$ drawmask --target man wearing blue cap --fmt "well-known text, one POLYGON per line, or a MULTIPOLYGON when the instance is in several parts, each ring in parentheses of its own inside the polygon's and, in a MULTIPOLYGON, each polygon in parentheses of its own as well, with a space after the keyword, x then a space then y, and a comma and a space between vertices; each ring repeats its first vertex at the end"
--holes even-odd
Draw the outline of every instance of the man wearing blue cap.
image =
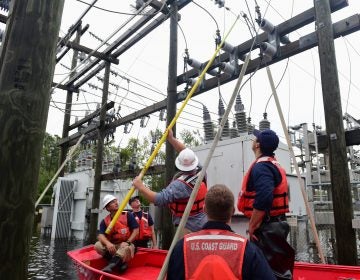
POLYGON ((277 148, 280 140, 274 131, 268 129, 262 131, 254 130, 253 134, 256 137, 253 142, 252 149, 256 158, 243 178, 242 187, 238 200, 238 208, 244 215, 250 219, 249 224, 248 232, 250 239, 261 248, 270 265, 278 279, 292 279, 292 273, 294 261, 294 251, 286 240, 289 230, 289 226, 286 221, 285 213, 289 212, 288 199, 288 185, 285 171, 276 160, 274 152, 277 148))

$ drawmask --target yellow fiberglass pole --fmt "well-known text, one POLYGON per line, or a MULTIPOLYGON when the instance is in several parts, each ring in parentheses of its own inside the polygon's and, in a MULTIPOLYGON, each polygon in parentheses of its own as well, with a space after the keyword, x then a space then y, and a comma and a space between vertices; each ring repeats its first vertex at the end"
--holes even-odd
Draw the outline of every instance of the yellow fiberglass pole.
MULTIPOLYGON (((145 174, 160 149, 162 145, 166 140, 169 130, 172 129, 183 110, 203 79, 207 71, 213 63, 222 46, 224 45, 225 41, 231 32, 240 16, 238 16, 228 32, 218 46, 213 55, 204 68, 196 82, 193 86, 182 104, 162 136, 159 142, 144 166, 139 175, 141 179, 145 174)), ((110 233, 113 227, 126 205, 136 189, 132 186, 129 191, 120 205, 118 210, 114 216, 111 222, 105 231, 106 235, 110 233)))

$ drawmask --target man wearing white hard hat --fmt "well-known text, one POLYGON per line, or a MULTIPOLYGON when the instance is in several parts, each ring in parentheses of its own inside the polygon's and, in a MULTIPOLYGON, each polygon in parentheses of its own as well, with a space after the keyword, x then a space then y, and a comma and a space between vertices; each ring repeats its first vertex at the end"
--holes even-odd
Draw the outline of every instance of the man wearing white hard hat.
MULTIPOLYGON (((175 161, 175 164, 179 171, 174 177, 171 183, 164 189, 157 193, 146 187, 140 178, 136 177, 133 181, 133 186, 141 192, 148 201, 152 202, 157 206, 168 206, 172 213, 173 223, 176 227, 179 224, 196 181, 201 170, 198 159, 194 152, 174 137, 172 132, 170 129, 167 137, 168 141, 174 148, 179 153, 175 161)), ((194 202, 190 215, 185 226, 183 234, 200 230, 207 221, 207 218, 203 209, 205 196, 207 192, 206 178, 204 178, 194 202)))
POLYGON ((128 211, 123 211, 110 233, 106 234, 105 232, 115 214, 119 207, 117 198, 114 195, 108 194, 103 197, 103 208, 107 210, 109 213, 101 222, 99 231, 98 240, 95 244, 94 247, 97 252, 109 260, 109 264, 102 270, 109 273, 110 273, 117 268, 120 272, 126 270, 128 261, 134 257, 135 247, 133 243, 139 231, 138 224, 133 216, 128 211))

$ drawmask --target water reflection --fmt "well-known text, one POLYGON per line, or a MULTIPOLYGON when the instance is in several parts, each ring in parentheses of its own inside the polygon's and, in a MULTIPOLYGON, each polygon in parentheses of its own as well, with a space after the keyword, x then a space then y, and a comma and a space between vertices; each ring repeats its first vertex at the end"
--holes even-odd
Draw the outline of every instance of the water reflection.
POLYGON ((44 238, 37 236, 33 236, 30 245, 30 256, 28 270, 28 279, 34 280, 49 279, 77 279, 76 274, 71 261, 67 255, 67 251, 82 247, 83 245, 83 241, 73 241, 63 240, 59 239, 51 242, 50 238, 44 238))

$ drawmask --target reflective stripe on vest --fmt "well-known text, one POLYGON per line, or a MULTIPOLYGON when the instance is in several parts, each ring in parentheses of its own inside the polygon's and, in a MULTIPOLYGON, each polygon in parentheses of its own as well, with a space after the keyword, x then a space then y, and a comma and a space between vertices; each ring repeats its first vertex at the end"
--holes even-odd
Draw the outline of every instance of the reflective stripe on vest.
MULTIPOLYGON (((127 213, 126 211, 122 212, 122 213, 117 221, 114 226, 110 234, 106 234, 106 236, 109 240, 111 242, 115 244, 121 243, 122 242, 127 241, 130 236, 130 231, 127 225, 127 213)), ((111 221, 111 219, 110 215, 107 215, 104 220, 106 226, 108 227, 111 221)))
MULTIPOLYGON (((203 212, 203 208, 205 199, 205 196, 207 192, 207 187, 205 181, 201 182, 201 183, 196 197, 190 213, 190 217, 201 212, 203 212)), ((180 217, 182 216, 184 212, 189 199, 187 198, 183 199, 176 200, 172 203, 168 205, 171 211, 174 216, 180 217)), ((192 190, 193 189, 197 179, 198 175, 198 173, 194 174, 190 174, 188 172, 184 173, 180 173, 181 175, 175 179, 183 183, 192 190)))
POLYGON ((202 230, 198 232, 185 235, 184 240, 184 249, 185 279, 203 279, 204 273, 212 277, 212 279, 242 279, 242 268, 244 255, 247 239, 239 235, 226 230, 208 229, 210 230, 202 230), (206 271, 207 267, 206 260, 210 256, 214 256, 219 260, 212 263, 210 271, 206 271), (225 277, 224 272, 230 272, 231 277, 225 277), (202 275, 203 275, 199 277, 196 275, 202 275))
POLYGON ((139 218, 135 213, 134 211, 133 214, 133 215, 135 219, 139 225, 139 234, 136 236, 136 240, 146 240, 152 237, 152 231, 148 223, 148 214, 147 212, 143 212, 142 214, 142 218, 140 220, 139 218))
POLYGON ((259 162, 270 162, 274 164, 280 172, 281 176, 281 182, 274 188, 273 195, 273 200, 272 205, 270 211, 270 216, 275 216, 283 214, 289 212, 288 193, 288 185, 285 171, 273 157, 261 157, 253 162, 248 171, 245 175, 243 179, 242 185, 242 189, 238 199, 238 210, 244 213, 246 217, 250 218, 252 214, 254 200, 256 195, 256 191, 247 191, 247 186, 249 181, 249 177, 252 169, 255 164, 259 162))

